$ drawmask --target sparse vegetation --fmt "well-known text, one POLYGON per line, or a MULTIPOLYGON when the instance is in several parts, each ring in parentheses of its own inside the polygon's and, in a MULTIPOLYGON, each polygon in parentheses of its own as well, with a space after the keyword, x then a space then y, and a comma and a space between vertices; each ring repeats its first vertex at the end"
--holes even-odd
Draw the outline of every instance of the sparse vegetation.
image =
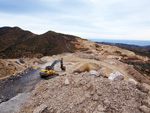
POLYGON ((134 52, 139 55, 144 56, 146 56, 150 58, 150 49, 146 50, 147 49, 142 49, 133 47, 119 46, 117 46, 123 49, 126 49, 134 52))
POLYGON ((53 32, 54 31, 49 31, 44 34, 40 35, 35 35, 30 32, 22 30, 23 29, 9 28, 4 30, 3 28, 0 29, 5 31, 5 35, 4 36, 1 32, 0 36, 0 40, 3 40, 3 42, 0 42, 0 44, 1 46, 4 42, 9 44, 10 45, 5 44, 5 47, 1 48, 0 49, 1 50, 0 53, 2 58, 10 58, 27 57, 35 57, 35 54, 48 55, 54 55, 59 54, 65 52, 75 52, 76 49, 73 43, 70 42, 76 42, 76 39, 77 37, 71 35, 67 35, 59 33, 53 32), (11 39, 12 43, 8 41, 11 39), (11 37, 16 37, 14 38, 9 38, 11 37), (19 36, 18 34, 19 31, 19 36), (15 40, 12 40, 13 39, 15 40))

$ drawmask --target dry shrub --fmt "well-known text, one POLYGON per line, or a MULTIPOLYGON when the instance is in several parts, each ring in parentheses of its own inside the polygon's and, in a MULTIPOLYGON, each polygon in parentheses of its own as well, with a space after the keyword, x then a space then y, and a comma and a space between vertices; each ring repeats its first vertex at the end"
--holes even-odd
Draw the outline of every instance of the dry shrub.
POLYGON ((86 72, 89 72, 91 70, 99 70, 100 68, 97 64, 91 63, 87 63, 83 65, 73 72, 75 72, 80 73, 88 71, 86 72))

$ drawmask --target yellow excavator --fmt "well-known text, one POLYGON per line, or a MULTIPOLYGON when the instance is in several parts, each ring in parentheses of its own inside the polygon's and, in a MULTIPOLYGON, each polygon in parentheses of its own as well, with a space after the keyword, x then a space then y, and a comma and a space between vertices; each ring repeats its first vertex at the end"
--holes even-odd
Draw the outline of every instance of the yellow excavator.
POLYGON ((63 58, 56 60, 50 65, 52 66, 46 66, 45 69, 40 70, 40 76, 43 78, 45 78, 52 75, 56 74, 56 72, 54 70, 55 65, 60 62, 60 67, 63 72, 64 70, 65 72, 66 68, 67 67, 63 66, 63 58))

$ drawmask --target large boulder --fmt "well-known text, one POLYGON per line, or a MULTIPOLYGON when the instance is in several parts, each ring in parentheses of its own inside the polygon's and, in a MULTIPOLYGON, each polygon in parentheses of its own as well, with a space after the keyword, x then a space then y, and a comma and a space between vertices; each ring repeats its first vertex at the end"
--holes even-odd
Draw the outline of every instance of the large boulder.
POLYGON ((113 80, 116 78, 116 80, 118 79, 118 80, 123 80, 124 79, 124 76, 120 72, 117 71, 117 72, 111 73, 110 76, 108 77, 108 79, 113 80), (118 77, 117 79, 116 77, 118 77))
POLYGON ((89 70, 89 75, 92 76, 92 75, 97 76, 99 76, 99 73, 97 71, 93 70, 91 70, 90 72, 89 70))

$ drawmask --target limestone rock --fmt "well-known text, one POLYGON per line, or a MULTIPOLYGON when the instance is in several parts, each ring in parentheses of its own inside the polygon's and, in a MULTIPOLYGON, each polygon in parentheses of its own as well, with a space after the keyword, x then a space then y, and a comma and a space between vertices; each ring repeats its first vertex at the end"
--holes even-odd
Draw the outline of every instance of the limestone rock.
POLYGON ((135 80, 131 78, 130 79, 129 77, 128 82, 130 82, 136 85, 138 82, 135 80))
POLYGON ((64 76, 68 74, 65 72, 62 73, 58 75, 60 76, 64 76))
POLYGON ((111 73, 109 77, 108 78, 108 79, 113 80, 117 77, 119 76, 123 76, 120 72, 116 71, 118 72, 111 73))
POLYGON ((149 85, 145 83, 143 83, 142 86, 146 88, 146 89, 150 91, 150 85, 149 85))
POLYGON ((142 100, 142 104, 145 105, 150 108, 150 98, 144 100, 142 100))
POLYGON ((96 94, 93 95, 93 100, 96 101, 100 100, 99 99, 99 96, 96 94))
POLYGON ((102 105, 98 105, 98 108, 97 108, 99 112, 106 112, 106 107, 105 109, 102 105))
POLYGON ((114 77, 114 81, 120 81, 124 80, 124 76, 120 76, 122 75, 118 76, 115 78, 114 77))
POLYGON ((70 83, 68 79, 66 77, 65 81, 65 85, 69 85, 70 83))
POLYGON ((148 93, 149 91, 149 89, 143 85, 139 83, 138 84, 137 82, 136 87, 143 92, 148 93))
POLYGON ((99 73, 97 71, 93 70, 92 69, 89 73, 90 76, 94 75, 95 76, 99 76, 99 73))
POLYGON ((150 108, 146 107, 148 106, 143 105, 139 107, 140 110, 145 113, 150 113, 150 108))
POLYGON ((47 107, 47 105, 46 104, 42 104, 39 106, 35 109, 34 109, 33 113, 42 113, 47 107))

